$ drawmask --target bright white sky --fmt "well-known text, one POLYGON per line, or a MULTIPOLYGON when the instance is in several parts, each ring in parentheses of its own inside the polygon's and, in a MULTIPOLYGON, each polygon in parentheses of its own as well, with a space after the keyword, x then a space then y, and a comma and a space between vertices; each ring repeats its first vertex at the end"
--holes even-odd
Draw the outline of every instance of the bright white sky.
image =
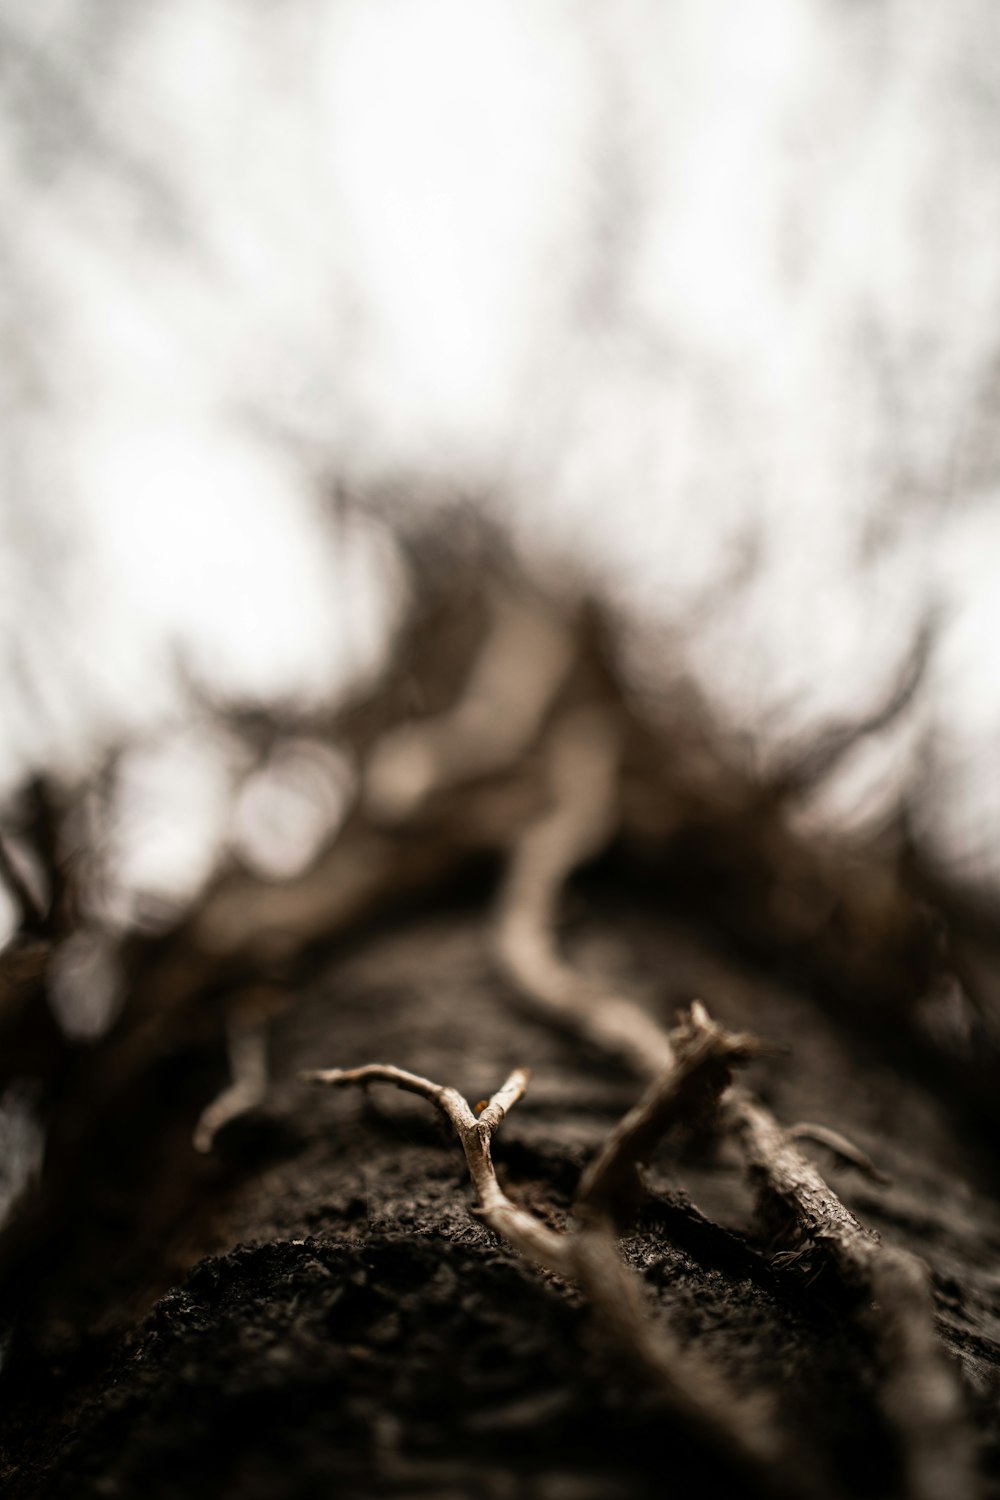
MULTIPOLYGON (((19 37, 0 146, 0 189, 7 206, 0 310, 13 351, 0 391, 10 449, 0 519, 0 621, 11 644, 11 712, 0 747, 0 778, 9 783, 38 754, 81 765, 108 734, 141 727, 179 773, 161 795, 179 873, 198 864, 180 828, 204 824, 223 749, 190 750, 176 715, 178 660, 212 686, 271 699, 341 690, 377 667, 402 601, 392 539, 373 521, 342 526, 332 549, 319 542, 324 479, 416 481, 425 506, 436 482, 482 486, 534 568, 559 562, 618 602, 635 627, 634 671, 653 688, 683 664, 760 756, 831 715, 878 701, 929 598, 944 606, 942 648, 919 723, 846 766, 824 812, 842 828, 868 825, 908 781, 927 777, 926 833, 950 859, 999 874, 1000 616, 1000 456, 994 430, 1000 309, 1000 10, 989 0, 896 0, 833 6, 826 0, 288 0, 155 0, 99 24, 82 0, 38 0, 5 29, 19 37)), ((170 866, 147 829, 140 868, 170 866)))

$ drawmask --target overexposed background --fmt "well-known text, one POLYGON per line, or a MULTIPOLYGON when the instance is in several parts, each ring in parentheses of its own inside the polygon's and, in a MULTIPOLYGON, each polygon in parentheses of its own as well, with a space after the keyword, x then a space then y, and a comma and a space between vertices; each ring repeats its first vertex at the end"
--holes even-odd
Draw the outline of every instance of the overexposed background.
MULTIPOLYGON (((121 779, 129 843, 119 854, 123 885, 178 899, 205 878, 239 778, 238 754, 189 722, 187 685, 262 703, 323 702, 371 678, 390 650, 407 583, 379 492, 426 514, 462 492, 500 520, 529 569, 599 591, 619 611, 631 672, 653 693, 682 667, 700 681, 723 725, 759 764, 836 716, 867 711, 883 698, 931 611, 936 644, 924 690, 890 734, 859 747, 824 793, 814 815, 849 836, 875 831, 904 797, 930 850, 955 873, 991 887, 1000 874, 1000 13, 990 0, 220 0, 23 0, 0 19, 3 489, 0 505, 0 785, 10 789, 39 761, 79 775, 114 737, 138 737, 121 779)), ((331 820, 352 772, 333 758, 326 781, 331 820)))

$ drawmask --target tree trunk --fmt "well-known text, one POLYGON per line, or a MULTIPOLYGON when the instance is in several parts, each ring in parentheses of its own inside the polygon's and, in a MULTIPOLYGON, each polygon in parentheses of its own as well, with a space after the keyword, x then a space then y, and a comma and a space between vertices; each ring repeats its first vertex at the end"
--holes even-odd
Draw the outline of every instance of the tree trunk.
MULTIPOLYGON (((24 1233, 8 1292, 2 1473, 10 1500, 41 1496, 537 1496, 541 1500, 598 1500, 664 1493, 871 1496, 933 1493, 905 1452, 914 1435, 883 1398, 887 1361, 856 1291, 836 1276, 815 1242, 790 1255, 760 1212, 731 1140, 709 1123, 673 1132, 653 1154, 621 1254, 640 1280, 650 1327, 718 1371, 735 1402, 764 1391, 781 1451, 759 1466, 689 1422, 612 1336, 579 1288, 533 1264, 469 1212, 473 1199, 458 1140, 424 1100, 384 1087, 332 1093, 302 1084, 300 1070, 387 1062, 457 1087, 472 1103, 495 1092, 512 1066, 530 1066, 531 1084, 498 1133, 493 1156, 507 1194, 554 1229, 566 1229, 580 1172, 639 1093, 636 1077, 585 1041, 549 1026, 498 978, 489 952, 482 878, 376 923, 311 961, 268 1033, 273 1082, 264 1105, 223 1127, 209 1156, 195 1154, 190 1139, 205 1100, 226 1078, 218 1036, 153 1049, 148 1063, 81 1119, 65 1111, 51 1146, 51 1199, 24 1233)), ((822 1011, 809 993, 666 916, 662 893, 606 864, 574 890, 564 942, 575 964, 627 982, 666 1025, 677 1005, 701 994, 721 1022, 788 1047, 753 1064, 747 1079, 785 1126, 808 1121, 844 1134, 889 1180, 874 1180, 815 1141, 801 1141, 847 1205, 890 1246, 912 1250, 930 1266, 940 1340, 959 1388, 972 1465, 995 1475, 1000 1333, 994 1254, 1000 1235, 988 1162, 927 1082, 893 1067, 864 1031, 822 1011)), ((77 1097, 99 1093, 92 1075, 77 1097)))

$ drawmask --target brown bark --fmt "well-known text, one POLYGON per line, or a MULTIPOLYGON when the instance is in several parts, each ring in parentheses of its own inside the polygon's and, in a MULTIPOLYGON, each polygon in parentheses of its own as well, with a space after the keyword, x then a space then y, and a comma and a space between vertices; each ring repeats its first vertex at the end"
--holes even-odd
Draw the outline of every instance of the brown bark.
POLYGON ((670 755, 625 709, 593 656, 551 653, 553 705, 487 750, 491 715, 443 709, 427 736, 358 729, 362 756, 378 767, 376 808, 363 801, 317 871, 282 889, 229 877, 180 931, 130 954, 130 1003, 114 1032, 89 1053, 58 1042, 39 994, 10 1008, 9 1057, 27 1059, 48 1090, 49 1135, 42 1187, 3 1236, 5 1353, 0 1473, 10 1496, 521 1495, 568 1500, 652 1494, 874 1496, 959 1500, 995 1489, 1000 1346, 995 1180, 988 1047, 951 1046, 933 1019, 947 968, 927 952, 925 915, 896 865, 873 853, 860 861, 794 838, 778 793, 742 785, 693 738, 670 755), (310 1089, 302 1072, 371 1066, 425 1095, 310 1089), (401 817, 385 813, 395 747, 416 747, 423 780, 401 817), (492 1139, 521 1078, 477 1121, 470 1107, 524 1067, 532 1081, 492 1139), (566 877, 622 833, 612 852, 566 895, 566 877))
MULTIPOLYGON (((533 1082, 495 1142, 496 1163, 507 1195, 554 1230, 566 1228, 579 1174, 638 1092, 631 1078, 589 1046, 519 1011, 492 969, 481 913, 450 905, 378 929, 317 969, 298 1004, 275 1024, 270 1044, 276 1077, 265 1106, 223 1128, 212 1155, 201 1159, 189 1144, 199 1107, 224 1061, 218 1045, 194 1046, 145 1070, 142 1101, 128 1090, 94 1123, 54 1226, 22 1268, 6 1376, 4 1439, 7 1494, 58 1494, 512 1494, 590 1496, 660 1493, 665 1471, 702 1493, 905 1494, 909 1460, 880 1395, 884 1375, 875 1325, 856 1316, 857 1290, 834 1275, 815 1241, 795 1255, 753 1211, 732 1146, 695 1132, 658 1150, 623 1258, 640 1279, 652 1322, 710 1367, 737 1398, 767 1392, 785 1451, 760 1477, 671 1408, 565 1281, 539 1270, 474 1217, 460 1150, 422 1104, 388 1093, 326 1097, 301 1086, 300 1068, 386 1059, 455 1084, 471 1099, 488 1095, 512 1065, 530 1064, 533 1082)), ((868 1151, 892 1181, 880 1186, 852 1168, 834 1171, 838 1194, 893 1249, 912 1250, 929 1264, 945 1356, 957 1378, 974 1456, 977 1424, 991 1457, 990 1406, 1000 1372, 996 1286, 988 1249, 1000 1233, 986 1176, 938 1102, 919 1082, 886 1068, 856 1036, 832 1026, 806 997, 725 961, 651 908, 622 903, 613 880, 587 889, 569 948, 585 958, 601 944, 633 979, 655 979, 654 1016, 694 990, 711 996, 725 1023, 789 1041, 787 1057, 757 1061, 751 1072, 778 1119, 829 1122, 868 1151)), ((832 1157, 819 1146, 814 1156, 829 1176, 832 1157)))

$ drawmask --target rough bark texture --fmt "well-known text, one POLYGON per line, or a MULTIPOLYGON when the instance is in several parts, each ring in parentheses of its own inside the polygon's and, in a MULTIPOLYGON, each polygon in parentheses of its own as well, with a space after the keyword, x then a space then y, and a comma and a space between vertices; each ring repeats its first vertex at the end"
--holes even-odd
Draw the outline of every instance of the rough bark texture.
MULTIPOLYGON (((390 1090, 329 1094, 300 1085, 300 1069, 388 1060, 485 1098, 516 1064, 532 1066, 532 1085, 499 1134, 493 1153, 506 1191, 555 1227, 565 1226, 580 1172, 639 1091, 629 1072, 525 1012, 495 975, 478 890, 376 926, 321 962, 270 1038, 275 1081, 264 1107, 224 1128, 210 1157, 195 1154, 190 1135, 206 1097, 226 1076, 217 1041, 165 1056, 90 1122, 55 1222, 16 1275, 4 1395, 3 1474, 9 1496, 487 1495, 566 1500, 656 1494, 671 1486, 699 1495, 780 1492, 868 1496, 905 1493, 905 1463, 876 1398, 881 1377, 875 1342, 844 1287, 809 1250, 793 1264, 773 1251, 774 1226, 761 1224, 732 1147, 698 1130, 657 1150, 636 1225, 621 1247, 646 1288, 650 1315, 719 1369, 737 1393, 770 1392, 788 1452, 764 1480, 740 1471, 686 1431, 621 1353, 607 1346, 578 1292, 533 1267, 469 1214, 470 1192, 459 1145, 423 1101, 390 1090)), ((665 1023, 693 993, 708 996, 723 1023, 787 1043, 787 1054, 753 1063, 749 1078, 784 1124, 807 1120, 844 1132, 892 1181, 882 1185, 835 1163, 825 1146, 808 1147, 847 1205, 891 1244, 914 1250, 932 1269, 938 1330, 958 1373, 986 1487, 998 1466, 995 1403, 1000 1377, 996 1215, 989 1167, 930 1088, 890 1066, 859 1031, 838 1026, 809 997, 668 920, 654 891, 641 899, 607 869, 575 893, 566 944, 575 961, 636 985, 665 1023)))

